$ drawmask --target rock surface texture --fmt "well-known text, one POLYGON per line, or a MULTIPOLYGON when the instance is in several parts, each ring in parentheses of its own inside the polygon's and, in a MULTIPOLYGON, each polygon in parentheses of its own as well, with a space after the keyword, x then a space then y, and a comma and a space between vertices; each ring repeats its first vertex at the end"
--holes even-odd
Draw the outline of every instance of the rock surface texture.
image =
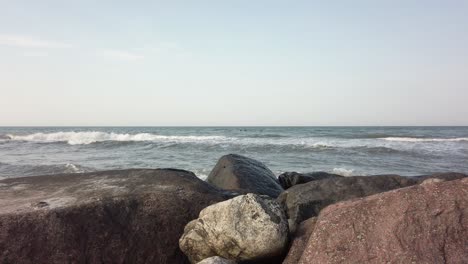
POLYGON ((335 174, 331 174, 326 172, 318 172, 306 173, 290 172, 286 172, 279 175, 278 179, 283 189, 287 189, 295 185, 306 183, 311 181, 327 179, 328 178, 332 178, 343 177, 343 176, 335 174))
POLYGON ((447 263, 468 263, 468 178, 457 180, 431 183, 409 187, 375 195, 352 201, 343 202, 329 206, 321 212, 307 246, 303 253, 299 263, 447 263))
POLYGON ((293 236, 291 244, 290 249, 284 261, 283 260, 283 264, 297 264, 299 261, 311 235, 313 233, 317 218, 313 217, 306 220, 301 223, 300 224, 293 236))
POLYGON ((211 256, 218 256, 236 261, 255 260, 260 260, 282 255, 285 250, 288 240, 288 225, 285 215, 280 206, 277 202, 269 198, 263 197, 253 194, 247 194, 207 207, 200 212, 199 218, 190 222, 185 228, 184 233, 179 242, 181 250, 188 256, 192 263, 195 263, 211 256))
POLYGON ((283 192, 278 198, 278 200, 286 210, 289 219, 294 223, 298 223, 313 216, 317 216, 322 209, 331 204, 350 199, 363 197, 421 183, 425 180, 432 178, 437 178, 447 180, 451 180, 465 177, 468 175, 456 173, 447 173, 445 174, 436 174, 428 176, 408 177, 393 175, 362 176, 329 178, 310 182, 294 186, 283 192))
POLYGON ((214 256, 203 260, 197 263, 198 264, 237 264, 237 262, 232 260, 225 259, 218 256, 214 256))
POLYGON ((207 182, 208 182, 220 188, 228 190, 242 190, 258 194, 267 195, 271 197, 276 198, 283 190, 273 172, 262 163, 256 160, 235 154, 231 154, 221 157, 207 178, 207 182))
POLYGON ((0 263, 188 263, 188 260, 178 247, 178 241, 186 224, 197 217, 201 209, 214 203, 227 199, 226 195, 218 189, 200 180, 191 172, 169 169, 154 170, 144 169, 109 171, 81 174, 71 174, 17 178, 0 181, 0 263))

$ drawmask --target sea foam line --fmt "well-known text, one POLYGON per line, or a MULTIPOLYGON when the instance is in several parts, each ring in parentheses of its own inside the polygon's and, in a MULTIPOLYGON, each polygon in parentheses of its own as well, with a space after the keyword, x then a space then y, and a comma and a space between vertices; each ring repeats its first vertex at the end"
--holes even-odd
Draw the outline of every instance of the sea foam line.
POLYGON ((129 142, 142 142, 147 141, 152 142, 175 143, 191 143, 210 144, 214 145, 219 144, 227 144, 251 146, 251 145, 262 146, 268 145, 285 146, 292 146, 304 148, 316 148, 321 149, 334 147, 334 145, 311 138, 298 139, 294 138, 244 138, 210 135, 192 136, 194 135, 181 136, 183 135, 175 136, 160 135, 148 133, 128 134, 111 133, 94 131, 92 132, 67 132, 45 133, 37 133, 26 135, 7 135, 8 140, 44 143, 65 142, 71 145, 81 145, 90 144, 98 142, 114 141, 129 142))
POLYGON ((402 137, 387 137, 385 138, 381 138, 381 139, 389 141, 412 142, 455 142, 468 141, 468 138, 422 138, 402 137))
POLYGON ((67 132, 45 133, 36 133, 28 135, 7 135, 10 140, 25 141, 49 143, 56 142, 66 142, 71 145, 88 144, 99 142, 110 141, 164 141, 187 142, 196 142, 214 140, 220 141, 226 138, 222 136, 168 136, 152 134, 148 133, 128 134, 111 133, 92 131, 94 132, 67 132))

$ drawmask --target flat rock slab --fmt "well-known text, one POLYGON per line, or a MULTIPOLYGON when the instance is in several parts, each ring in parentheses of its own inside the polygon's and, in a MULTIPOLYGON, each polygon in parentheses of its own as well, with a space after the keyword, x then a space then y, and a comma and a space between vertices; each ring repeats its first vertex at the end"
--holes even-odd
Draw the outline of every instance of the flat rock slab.
POLYGON ((170 169, 133 169, 79 174, 70 174, 14 178, 0 181, 0 263, 167 263, 188 263, 187 259, 179 249, 178 241, 186 224, 197 217, 199 213, 205 206, 227 199, 227 194, 199 179, 192 172, 170 169))

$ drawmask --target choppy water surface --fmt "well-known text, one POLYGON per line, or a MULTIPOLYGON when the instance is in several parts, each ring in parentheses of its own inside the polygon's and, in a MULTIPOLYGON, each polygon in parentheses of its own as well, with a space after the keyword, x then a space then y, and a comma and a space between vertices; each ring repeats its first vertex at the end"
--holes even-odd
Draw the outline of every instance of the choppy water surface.
POLYGON ((468 173, 468 127, 147 127, 121 127, 117 128, 81 127, 14 128, 0 127, 0 178, 14 177, 71 172, 82 172, 107 169, 140 168, 164 168, 171 167, 190 170, 202 178, 206 177, 220 156, 230 153, 245 155, 262 161, 276 173, 287 171, 300 171, 305 172, 321 170, 348 175, 360 175, 394 173, 404 175, 413 175, 437 172, 454 171, 468 173))

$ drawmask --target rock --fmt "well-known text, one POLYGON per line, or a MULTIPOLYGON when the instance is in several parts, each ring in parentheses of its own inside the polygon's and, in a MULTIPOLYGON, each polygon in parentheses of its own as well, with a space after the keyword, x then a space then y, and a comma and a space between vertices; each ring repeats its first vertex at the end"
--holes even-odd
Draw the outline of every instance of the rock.
POLYGON ((445 181, 444 179, 434 178, 430 178, 425 180, 420 184, 423 185, 424 185, 436 183, 445 181))
POLYGON ((314 181, 294 186, 283 192, 278 198, 278 200, 286 210, 288 217, 292 222, 297 224, 304 220, 317 215, 324 207, 337 202, 371 195, 413 185, 418 184, 430 178, 436 178, 449 180, 468 176, 464 174, 445 173, 447 174, 438 174, 425 176, 409 177, 394 175, 360 176, 327 178, 328 179, 314 181))
POLYGON ((308 241, 314 230, 317 218, 313 217, 306 220, 301 223, 300 224, 297 230, 293 235, 292 242, 287 256, 283 262, 283 264, 297 264, 306 246, 308 241))
POLYGON ((246 157, 234 154, 229 154, 220 158, 218 162, 209 175, 207 179, 208 182, 220 188, 228 190, 242 190, 258 194, 267 195, 271 197, 276 198, 283 190, 273 172, 260 162, 246 157))
POLYGON ((409 177, 412 178, 418 181, 418 183, 421 183, 428 179, 438 179, 442 180, 447 181, 465 178, 466 177, 468 177, 468 175, 460 173, 450 172, 446 173, 439 173, 428 175, 417 176, 413 176, 409 177))
POLYGON ((279 175, 278 179, 280 184, 285 190, 295 185, 301 184, 312 181, 325 179, 330 178, 343 177, 343 176, 335 174, 331 174, 326 172, 318 172, 306 173, 290 172, 286 172, 279 175))
POLYGON ((178 247, 178 241, 186 224, 195 218, 204 207, 228 198, 222 191, 199 179, 191 172, 169 169, 152 170, 148 169, 108 171, 81 174, 71 174, 14 178, 0 181, 0 263, 188 263, 188 260, 178 247))
POLYGON ((238 263, 232 260, 225 259, 218 256, 214 256, 203 260, 197 263, 198 264, 235 264, 238 263))
POLYGON ((179 242, 181 250, 188 256, 192 263, 199 261, 212 256, 217 256, 238 261, 256 260, 260 260, 278 256, 284 253, 288 240, 288 225, 284 212, 277 202, 265 196, 263 197, 253 194, 247 194, 222 202, 215 204, 204 209, 200 213, 199 218, 190 222, 185 228, 184 233, 179 242))
POLYGON ((313 234, 310 238, 299 263, 423 263, 468 263, 468 178, 414 186, 383 193, 352 201, 346 201, 329 206, 320 213, 313 234))

